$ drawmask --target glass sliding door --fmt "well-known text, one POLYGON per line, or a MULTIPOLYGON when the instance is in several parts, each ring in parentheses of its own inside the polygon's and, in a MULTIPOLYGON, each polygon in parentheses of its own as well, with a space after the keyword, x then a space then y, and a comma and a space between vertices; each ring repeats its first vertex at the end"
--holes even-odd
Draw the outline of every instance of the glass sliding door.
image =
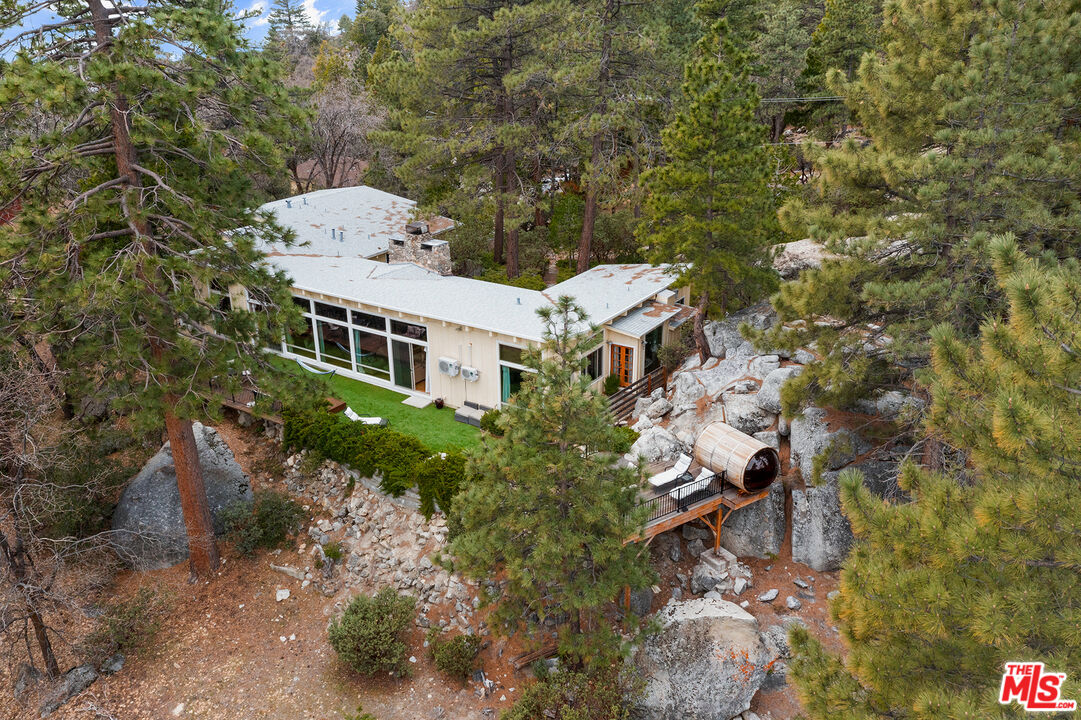
POLYGON ((391 377, 390 368, 390 355, 387 336, 359 329, 353 329, 357 372, 384 380, 389 381, 391 377))
POLYGON ((418 392, 427 392, 426 385, 426 347, 421 345, 413 344, 411 346, 412 353, 413 389, 418 392))
POLYGON ((345 326, 319 320, 320 358, 323 362, 348 369, 352 369, 350 342, 348 330, 345 326))
POLYGON ((426 378, 427 372, 426 346, 393 339, 391 343, 394 375, 394 383, 401 387, 419 392, 426 392, 426 378))

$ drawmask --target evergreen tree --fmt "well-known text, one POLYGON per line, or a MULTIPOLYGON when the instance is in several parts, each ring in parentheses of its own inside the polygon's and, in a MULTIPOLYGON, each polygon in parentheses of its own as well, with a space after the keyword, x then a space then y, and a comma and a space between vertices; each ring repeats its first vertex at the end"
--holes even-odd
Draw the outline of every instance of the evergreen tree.
POLYGON ((316 29, 303 5, 295 0, 273 0, 268 18, 269 26, 266 43, 268 47, 277 53, 290 55, 299 53, 306 45, 316 29))
POLYGON ((387 37, 392 22, 400 6, 398 0, 358 0, 356 6, 356 16, 350 24, 345 40, 370 56, 374 53, 379 42, 387 37))
MULTIPOLYGON (((799 92, 807 96, 832 96, 838 83, 842 86, 854 78, 864 55, 878 48, 878 30, 882 20, 882 0, 826 0, 824 15, 813 33, 806 54, 806 65, 800 79, 799 92), (841 73, 830 82, 829 76, 833 70, 841 73)), ((816 136, 832 139, 845 123, 849 122, 850 114, 843 102, 810 103, 807 107, 808 124, 816 136)))
POLYGON ((842 408, 873 388, 907 384, 912 370, 927 364, 929 328, 946 318, 964 338, 974 336, 983 317, 1001 310, 1002 298, 991 278, 986 242, 992 233, 1013 232, 1027 250, 1076 257, 1081 226, 1081 156, 1076 115, 1081 18, 1076 0, 1030 3, 921 0, 887 5, 882 31, 883 56, 865 55, 857 79, 845 87, 849 103, 872 142, 867 146, 851 140, 836 148, 812 151, 811 160, 820 169, 814 201, 792 200, 782 209, 782 223, 793 237, 811 235, 840 257, 784 286, 773 301, 782 322, 755 340, 770 348, 814 346, 822 358, 786 387, 786 412, 811 402, 842 408))
POLYGON ((772 175, 765 147, 765 128, 754 119, 759 99, 749 77, 748 56, 729 39, 726 21, 720 19, 700 41, 693 59, 686 65, 681 105, 661 138, 668 162, 644 173, 643 180, 648 195, 638 236, 655 262, 674 262, 681 270, 681 281, 691 286, 699 311, 695 321, 695 342, 703 363, 710 354, 702 325, 708 312, 728 313, 775 288, 776 275, 768 263, 770 247, 778 241, 772 175))
POLYGON ((786 113, 799 105, 793 101, 778 102, 779 98, 793 98, 799 94, 798 83, 805 66, 810 37, 806 21, 815 8, 803 0, 781 0, 762 11, 762 30, 750 46, 755 60, 753 78, 761 96, 772 100, 768 103, 763 103, 761 110, 770 125, 770 142, 780 142, 786 125, 786 113))
POLYGON ((10 287, 25 332, 51 333, 60 363, 85 384, 83 394, 101 393, 143 426, 164 422, 172 448, 194 571, 205 577, 217 566, 218 559, 191 422, 219 406, 217 393, 235 391, 242 367, 263 376, 267 366, 261 348, 278 343, 291 310, 286 278, 261 264, 256 235, 280 236, 283 232, 257 213, 253 177, 282 169, 274 138, 289 138, 291 125, 305 121, 288 103, 278 67, 240 40, 241 27, 218 2, 195 0, 180 5, 155 1, 119 13, 100 0, 76 4, 60 0, 9 7, 3 28, 22 27, 0 45, 0 54, 13 53, 12 63, 0 80, 0 124, 14 131, 0 151, 0 198, 22 202, 15 222, 0 228, 0 286, 10 287), (209 288, 246 287, 254 306, 233 308, 207 297, 209 288), (65 19, 53 25, 39 12, 43 7, 65 19))
POLYGON ((998 688, 1006 661, 1044 661, 1048 672, 1067 672, 1063 698, 1078 699, 1081 689, 1081 527, 1081 263, 1038 262, 1024 257, 1011 238, 993 242, 994 272, 1008 305, 1008 318, 984 323, 978 351, 946 325, 933 331, 933 403, 930 426, 972 460, 948 474, 905 467, 901 482, 914 499, 903 505, 885 505, 864 488, 857 472, 843 475, 841 500, 859 539, 842 571, 840 595, 830 609, 850 649, 845 661, 830 654, 802 629, 793 633, 793 674, 809 718, 909 718, 916 720, 1018 717, 1020 708, 998 705, 998 688))
POLYGON ((464 5, 456 0, 429 0, 418 7, 398 29, 396 37, 403 49, 403 58, 375 65, 377 82, 389 84, 399 104, 391 119, 392 128, 375 136, 405 156, 396 173, 426 204, 437 205, 457 202, 468 208, 482 199, 491 220, 491 232, 482 226, 472 231, 492 239, 495 262, 506 263, 507 278, 518 277, 518 233, 522 223, 533 217, 538 149, 551 138, 546 126, 554 111, 542 90, 550 80, 550 67, 537 60, 568 10, 559 0, 486 0, 464 5))
POLYGON ((471 459, 466 473, 472 478, 453 504, 462 526, 450 546, 456 568, 475 578, 499 579, 491 589, 489 598, 497 603, 495 618, 511 633, 528 627, 531 637, 547 619, 561 624, 560 651, 587 660, 613 638, 601 628, 592 630, 587 638, 581 625, 599 607, 616 599, 625 586, 644 587, 654 581, 644 544, 625 542, 641 530, 642 516, 636 503, 642 479, 640 469, 617 466, 618 433, 608 414, 604 399, 589 387, 590 379, 582 370, 585 356, 596 342, 583 310, 567 297, 560 297, 554 306, 539 311, 547 329, 540 350, 527 352, 526 364, 529 368, 521 389, 503 409, 499 422, 504 436, 486 439, 482 448, 471 459))
POLYGON ((628 186, 625 173, 629 166, 637 166, 648 142, 644 99, 663 94, 662 80, 658 74, 657 47, 639 28, 648 20, 647 7, 639 3, 622 0, 591 0, 577 4, 570 24, 578 29, 563 45, 556 82, 568 91, 567 112, 558 119, 560 134, 571 145, 587 144, 583 154, 581 181, 584 198, 582 223, 577 252, 577 273, 585 272, 590 267, 597 216, 606 200, 610 207, 624 200, 628 186))

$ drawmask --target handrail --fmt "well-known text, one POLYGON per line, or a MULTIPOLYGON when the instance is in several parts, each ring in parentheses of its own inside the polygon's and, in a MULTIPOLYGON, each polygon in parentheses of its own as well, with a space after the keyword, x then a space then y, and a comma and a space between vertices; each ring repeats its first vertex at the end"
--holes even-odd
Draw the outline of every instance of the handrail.
POLYGON ((609 410, 618 422, 627 419, 631 414, 638 398, 649 394, 658 388, 665 388, 667 384, 667 371, 661 366, 633 383, 621 389, 609 397, 609 410))
POLYGON ((639 507, 647 506, 651 511, 645 521, 648 525, 670 515, 687 512, 691 506, 723 494, 728 483, 721 474, 715 474, 704 484, 699 480, 692 480, 639 503, 639 507), (699 483, 702 487, 686 494, 679 492, 699 483))

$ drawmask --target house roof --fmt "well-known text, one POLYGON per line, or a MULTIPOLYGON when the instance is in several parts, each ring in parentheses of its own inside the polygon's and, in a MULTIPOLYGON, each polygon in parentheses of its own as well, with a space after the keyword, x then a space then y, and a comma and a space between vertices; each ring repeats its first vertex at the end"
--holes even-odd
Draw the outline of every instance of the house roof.
POLYGON ((610 326, 613 329, 634 337, 641 337, 668 320, 680 316, 681 311, 689 309, 681 305, 672 305, 654 302, 646 304, 633 310, 612 322, 610 326))
MULTIPOLYGON (((416 203, 412 200, 366 186, 358 186, 315 191, 267 203, 260 208, 273 212, 279 222, 296 233, 297 244, 287 248, 280 244, 269 244, 263 249, 270 254, 334 257, 345 256, 368 258, 380 255, 387 250, 391 239, 402 237, 406 223, 414 219, 416 203)), ((436 234, 453 226, 453 221, 440 215, 428 219, 430 233, 436 234)))
POLYGON ((271 253, 268 259, 291 277, 295 288, 355 302, 535 341, 542 340, 543 324, 535 311, 551 304, 561 295, 571 295, 586 310, 592 323, 602 325, 636 307, 673 282, 676 276, 665 267, 635 264, 600 266, 541 292, 456 276, 443 276, 410 263, 389 264, 356 257, 325 257, 271 253))

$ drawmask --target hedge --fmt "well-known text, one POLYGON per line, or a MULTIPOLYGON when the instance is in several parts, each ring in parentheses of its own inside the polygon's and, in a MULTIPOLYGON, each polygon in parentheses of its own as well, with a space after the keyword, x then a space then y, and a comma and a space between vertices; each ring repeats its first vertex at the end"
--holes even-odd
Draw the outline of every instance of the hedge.
POLYGON ((416 484, 420 498, 420 509, 429 520, 437 505, 446 512, 462 484, 465 472, 465 457, 459 452, 435 453, 416 437, 389 428, 355 423, 340 415, 323 412, 288 408, 283 411, 284 429, 283 439, 287 449, 317 451, 327 458, 348 466, 366 477, 381 476, 380 485, 383 491, 397 498, 416 484))

